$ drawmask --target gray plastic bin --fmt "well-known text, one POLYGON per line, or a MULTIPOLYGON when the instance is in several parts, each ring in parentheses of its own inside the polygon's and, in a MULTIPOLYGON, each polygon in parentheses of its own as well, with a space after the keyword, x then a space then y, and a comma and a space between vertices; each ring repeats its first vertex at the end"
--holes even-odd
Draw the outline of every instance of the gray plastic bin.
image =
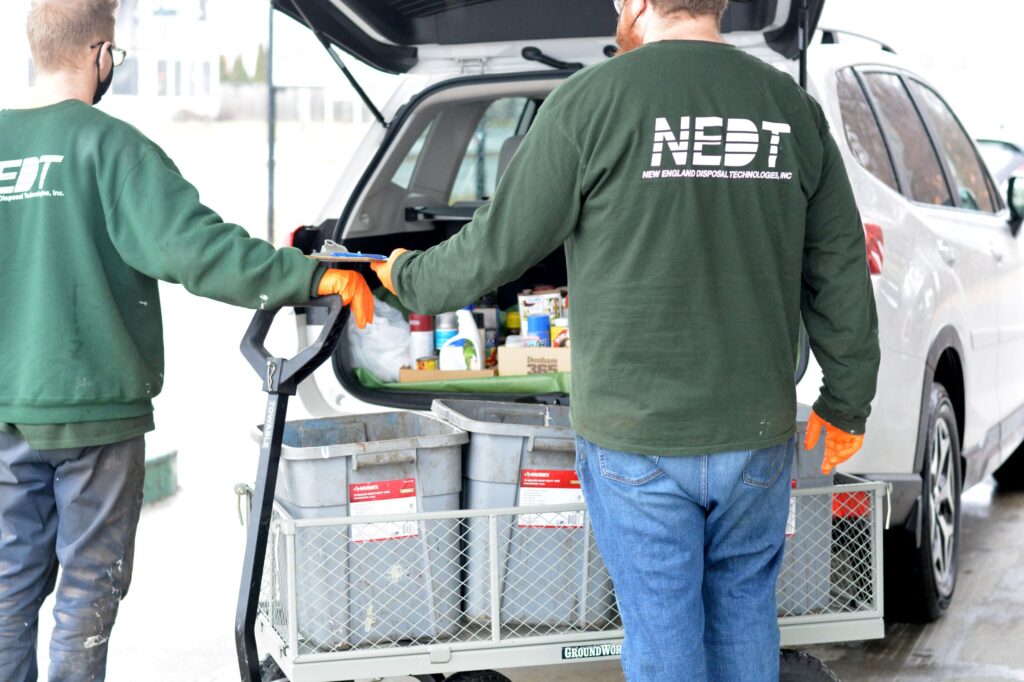
MULTIPOLYGON (((831 495, 794 495, 791 499, 792 534, 787 533, 783 563, 777 587, 778 613, 784 616, 808 615, 827 611, 830 605, 830 581, 832 553, 832 516, 831 495)), ((810 408, 804 405, 798 405, 797 446, 791 474, 795 490, 833 486, 834 474, 822 475, 820 469, 824 452, 824 433, 813 451, 804 451, 803 440, 810 408)))
MULTIPOLYGON (((409 527, 396 531, 399 525, 296 527, 295 547, 297 622, 301 649, 308 651, 338 650, 354 646, 439 637, 455 631, 459 620, 460 590, 458 559, 460 531, 457 520, 412 525, 413 537, 401 537, 409 527)), ((466 432, 429 416, 404 411, 286 423, 275 499, 296 519, 344 517, 366 510, 362 515, 459 510, 461 483, 461 446, 469 440, 466 432), (410 488, 415 487, 415 509, 352 507, 349 497, 350 485, 405 481, 369 488, 355 495, 401 496, 397 504, 412 507, 410 488)), ((287 566, 282 563, 277 585, 282 591, 287 584, 287 566)), ((276 539, 282 557, 284 538, 276 539)))
MULTIPOLYGON (((579 527, 536 527, 563 522, 565 518, 526 521, 522 518, 499 522, 498 570, 501 588, 500 620, 503 625, 562 628, 597 628, 606 626, 617 615, 612 584, 586 521, 579 527)), ((463 508, 472 510, 519 506, 523 503, 520 484, 523 470, 566 472, 562 476, 575 480, 575 434, 570 425, 567 407, 477 401, 436 400, 431 408, 435 415, 471 434, 463 465, 463 508)), ((490 577, 486 519, 470 519, 466 531, 465 610, 469 620, 488 624, 491 618, 490 577)))

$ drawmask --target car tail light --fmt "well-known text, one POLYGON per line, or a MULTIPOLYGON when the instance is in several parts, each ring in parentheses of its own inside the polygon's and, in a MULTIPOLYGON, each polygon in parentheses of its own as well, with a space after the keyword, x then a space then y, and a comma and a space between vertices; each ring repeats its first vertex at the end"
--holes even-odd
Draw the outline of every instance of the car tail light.
POLYGON ((869 515, 871 506, 869 493, 861 491, 860 492, 844 493, 837 493, 833 494, 832 506, 832 514, 834 518, 861 518, 869 515))
POLYGON ((881 274, 884 261, 884 239, 882 229, 879 225, 865 222, 864 227, 866 247, 866 254, 870 275, 877 275, 881 274))

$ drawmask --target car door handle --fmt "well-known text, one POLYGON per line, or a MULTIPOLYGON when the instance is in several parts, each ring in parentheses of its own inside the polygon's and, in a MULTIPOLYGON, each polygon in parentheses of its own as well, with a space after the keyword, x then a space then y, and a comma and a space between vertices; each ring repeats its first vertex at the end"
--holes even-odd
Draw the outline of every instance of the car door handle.
POLYGON ((937 247, 939 253, 944 262, 951 267, 955 265, 957 258, 957 251, 951 247, 946 243, 942 241, 939 241, 937 247))

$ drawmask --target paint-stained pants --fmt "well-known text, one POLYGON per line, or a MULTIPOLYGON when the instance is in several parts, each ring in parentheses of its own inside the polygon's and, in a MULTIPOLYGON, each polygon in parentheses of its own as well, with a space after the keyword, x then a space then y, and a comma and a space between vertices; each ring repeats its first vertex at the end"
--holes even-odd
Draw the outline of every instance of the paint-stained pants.
POLYGON ((0 680, 7 682, 34 682, 37 678, 38 609, 56 585, 55 628, 51 638, 49 679, 54 682, 101 682, 105 677, 107 645, 121 599, 127 593, 131 576, 135 534, 142 503, 144 472, 144 437, 104 446, 56 450, 34 450, 21 438, 0 431, 0 680))

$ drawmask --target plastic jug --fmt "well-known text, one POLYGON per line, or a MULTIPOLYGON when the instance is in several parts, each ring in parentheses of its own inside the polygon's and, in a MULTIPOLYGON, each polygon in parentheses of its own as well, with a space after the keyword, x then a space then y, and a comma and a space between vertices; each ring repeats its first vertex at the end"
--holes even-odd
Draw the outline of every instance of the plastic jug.
POLYGON ((456 312, 458 323, 458 334, 446 341, 440 350, 439 363, 439 369, 443 371, 466 370, 482 370, 484 365, 483 342, 481 336, 481 331, 476 324, 471 311, 463 309, 456 312))

